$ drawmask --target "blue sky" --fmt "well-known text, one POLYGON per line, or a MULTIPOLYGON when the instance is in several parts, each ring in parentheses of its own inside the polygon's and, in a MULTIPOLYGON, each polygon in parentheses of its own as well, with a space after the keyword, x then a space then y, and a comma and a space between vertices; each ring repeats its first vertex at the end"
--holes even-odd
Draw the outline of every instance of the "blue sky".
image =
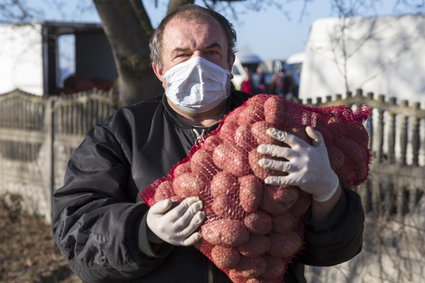
MULTIPOLYGON (((332 9, 329 0, 308 0, 309 4, 303 9, 304 0, 294 0, 290 1, 282 0, 276 0, 274 1, 284 3, 283 11, 267 4, 270 1, 264 0, 262 5, 270 8, 262 8, 260 12, 250 11, 245 8, 247 2, 236 2, 233 4, 238 13, 238 19, 234 19, 230 14, 225 14, 234 25, 238 36, 237 48, 242 53, 255 53, 265 60, 270 59, 284 59, 293 54, 303 51, 307 42, 309 29, 314 20, 325 17, 338 16, 332 9)), ((61 10, 66 12, 59 13, 55 6, 49 5, 41 9, 46 10, 46 17, 50 19, 59 20, 75 20, 95 22, 99 22, 99 19, 94 8, 90 9, 86 9, 87 13, 82 13, 80 9, 75 8, 75 3, 82 1, 65 1, 64 8, 61 10)), ((165 14, 167 4, 168 0, 145 0, 143 2, 150 16, 153 25, 155 28, 165 14), (155 2, 157 2, 157 7, 155 7, 155 2)), ((394 11, 393 6, 396 0, 375 0, 375 10, 360 11, 360 15, 381 15, 398 14, 403 11, 394 11)), ((27 0, 35 6, 41 7, 42 3, 54 2, 49 0, 44 1, 34 0, 27 0)), ((86 3, 90 3, 92 1, 82 0, 86 3)), ((202 3, 202 1, 196 1, 196 3, 202 3)))
MULTIPOLYGON (((309 0, 308 6, 303 7, 304 0, 295 0, 289 1, 277 0, 275 1, 285 3, 281 10, 273 6, 267 9, 263 7, 259 12, 255 11, 248 11, 244 8, 247 3, 237 2, 233 4, 238 13, 238 19, 234 19, 231 15, 226 15, 234 25, 238 38, 237 47, 240 52, 249 53, 255 53, 265 60, 270 59, 284 59, 291 55, 299 52, 303 52, 307 42, 309 29, 314 20, 327 17, 337 16, 337 14, 332 12, 332 8, 329 0, 309 0), (240 14, 239 11, 245 11, 240 14)), ((367 9, 359 10, 359 14, 367 16, 376 15, 386 15, 403 13, 401 10, 394 10, 394 0, 375 0, 375 10, 367 9)), ((152 23, 155 27, 159 22, 165 13, 167 1, 163 1, 159 0, 157 9, 154 5, 154 1, 145 1, 143 2, 151 17, 152 23)), ((203 1, 196 1, 197 4, 203 1)))
MULTIPOLYGON (((264 8, 259 12, 253 11, 248 11, 245 7, 246 3, 236 1, 233 5, 238 12, 238 20, 234 19, 231 15, 226 15, 230 21, 234 24, 238 37, 237 48, 242 53, 255 53, 265 60, 270 59, 284 59, 295 53, 303 52, 307 42, 309 29, 314 20, 320 18, 336 16, 338 15, 332 12, 332 8, 329 0, 310 0, 308 5, 303 7, 304 0, 281 1, 277 0, 275 1, 285 3, 282 10, 277 9, 276 7, 264 8)), ((358 12, 365 16, 376 15, 386 15, 399 13, 402 11, 395 11, 393 6, 396 1, 392 0, 375 0, 375 10, 361 10, 358 12)), ((157 9, 154 5, 154 1, 144 1, 145 7, 151 16, 152 25, 156 26, 159 22, 165 13, 167 1, 163 1, 159 0, 157 9)), ((203 2, 198 0, 196 3, 203 2)))

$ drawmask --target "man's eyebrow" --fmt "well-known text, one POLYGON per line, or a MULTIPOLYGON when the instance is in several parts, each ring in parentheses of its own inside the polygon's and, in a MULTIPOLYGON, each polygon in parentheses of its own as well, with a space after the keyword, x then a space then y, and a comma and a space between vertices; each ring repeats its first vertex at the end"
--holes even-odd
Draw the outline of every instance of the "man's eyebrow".
POLYGON ((189 50, 189 48, 181 48, 177 47, 173 49, 172 52, 176 53, 177 52, 184 52, 189 50))
MULTIPOLYGON (((188 51, 191 49, 189 48, 177 47, 175 48, 171 51, 175 53, 178 52, 183 52, 188 51)), ((214 42, 204 48, 205 49, 215 48, 217 47, 221 48, 222 47, 218 42, 214 42)))
POLYGON ((223 47, 217 42, 213 42, 213 43, 209 45, 206 47, 207 49, 210 48, 221 47, 219 48, 223 47))

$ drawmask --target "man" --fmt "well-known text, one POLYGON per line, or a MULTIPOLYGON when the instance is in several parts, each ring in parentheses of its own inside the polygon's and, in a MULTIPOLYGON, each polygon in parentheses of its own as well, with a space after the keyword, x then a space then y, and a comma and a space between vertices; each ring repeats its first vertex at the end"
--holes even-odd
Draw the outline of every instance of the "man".
MULTIPOLYGON (((162 200, 149 209, 138 196, 139 192, 160 177, 165 176, 174 164, 183 159, 199 137, 215 128, 224 114, 241 105, 248 95, 230 89, 230 71, 235 58, 234 51, 236 36, 230 23, 218 13, 195 5, 186 5, 164 19, 151 39, 152 67, 165 88, 165 95, 131 106, 120 109, 102 124, 94 127, 70 159, 67 169, 64 186, 54 193, 54 233, 58 247, 69 260, 72 270, 83 280, 89 282, 230 282, 229 278, 206 257, 193 246, 201 237, 197 231, 205 216, 200 200, 191 196, 173 208, 170 200, 162 200), (200 82, 204 82, 204 87, 200 88, 200 82)), ((273 184, 291 183, 312 194, 314 199, 309 217, 306 224, 306 248, 293 262, 286 273, 285 282, 304 282, 303 264, 326 265, 336 264, 351 258, 361 250, 364 217, 358 195, 351 191, 340 188, 337 176, 330 167, 325 146, 320 134, 308 128, 309 135, 316 140, 313 146, 304 143, 295 137, 277 130, 270 130, 269 134, 291 145, 291 150, 269 145, 260 145, 258 150, 265 154, 288 157, 289 162, 277 163, 267 159, 261 161, 262 166, 291 172, 287 178, 271 177, 266 182, 273 184)))

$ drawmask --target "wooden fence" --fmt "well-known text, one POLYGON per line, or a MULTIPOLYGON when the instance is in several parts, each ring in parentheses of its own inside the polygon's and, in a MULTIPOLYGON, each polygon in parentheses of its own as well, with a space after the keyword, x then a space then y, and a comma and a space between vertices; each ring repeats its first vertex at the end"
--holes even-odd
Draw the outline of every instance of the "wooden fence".
POLYGON ((424 195, 425 187, 425 111, 418 102, 411 104, 405 100, 399 102, 394 98, 387 99, 382 95, 376 96, 372 93, 363 94, 359 89, 355 94, 351 93, 327 97, 323 100, 319 99, 314 103, 310 100, 305 101, 305 105, 316 106, 332 106, 342 104, 356 108, 363 104, 369 106, 372 111, 372 116, 366 122, 369 134, 369 147, 372 158, 369 180, 355 189, 360 193, 366 214, 366 222, 363 247, 362 253, 349 262, 328 268, 308 267, 309 282, 344 282, 348 283, 359 282, 421 282, 425 275, 425 199, 424 195))
MULTIPOLYGON (((0 95, 0 174, 1 178, 0 191, 6 191, 10 188, 18 187, 22 184, 26 186, 47 186, 51 191, 61 185, 66 161, 89 129, 114 111, 113 93, 98 91, 62 96, 46 97, 36 96, 16 90, 9 93, 0 95)), ((425 185, 425 141, 425 111, 418 102, 410 106, 408 101, 401 101, 400 105, 393 97, 387 101, 383 95, 376 97, 371 93, 364 95, 359 89, 355 94, 329 96, 324 100, 319 99, 314 103, 310 100, 305 101, 304 105, 317 106, 347 105, 356 108, 363 104, 371 108, 373 114, 367 122, 370 138, 369 144, 372 156, 371 172, 369 181, 361 186, 360 190, 367 213, 393 215, 402 217, 414 209, 423 194, 425 185)))
MULTIPOLYGON (((317 106, 347 105, 355 108, 364 104, 372 108, 372 115, 365 123, 370 135, 369 143, 372 159, 369 181, 356 188, 362 198, 367 217, 363 254, 343 265, 331 268, 312 268, 308 269, 311 282, 402 282, 417 282, 425 276, 425 221, 423 217, 425 213, 424 197, 425 179, 425 111, 418 102, 410 105, 408 101, 397 102, 394 98, 386 99, 382 94, 376 97, 371 92, 364 95, 360 89, 355 94, 349 93, 315 101, 305 100, 304 105, 317 106)), ((113 94, 99 91, 64 96, 40 97, 17 90, 0 95, 0 194, 6 192, 20 193, 23 197, 26 210, 45 217, 47 221, 51 221, 51 197, 54 190, 61 186, 68 158, 90 128, 110 114, 116 109, 113 94)))
POLYGON ((362 105, 366 105, 373 111, 366 124, 369 134, 369 146, 372 157, 371 171, 368 182, 364 183, 358 189, 362 196, 365 209, 368 213, 372 213, 376 216, 382 215, 402 217, 415 209, 425 190, 425 111, 419 102, 409 105, 409 101, 403 100, 399 104, 395 98, 391 98, 386 101, 384 94, 375 97, 373 93, 363 94, 362 90, 358 90, 355 94, 347 93, 344 97, 340 94, 333 97, 329 96, 323 101, 319 98, 314 104, 310 98, 305 104, 312 106, 333 106, 342 104, 356 108, 362 105))
POLYGON ((79 144, 84 136, 91 127, 105 118, 115 109, 113 93, 109 92, 96 91, 63 96, 43 97, 16 90, 0 96, 0 193, 8 192, 19 193, 24 197, 24 206, 29 212, 45 217, 48 222, 51 216, 51 196, 53 191, 62 185, 65 165, 72 152, 79 144))

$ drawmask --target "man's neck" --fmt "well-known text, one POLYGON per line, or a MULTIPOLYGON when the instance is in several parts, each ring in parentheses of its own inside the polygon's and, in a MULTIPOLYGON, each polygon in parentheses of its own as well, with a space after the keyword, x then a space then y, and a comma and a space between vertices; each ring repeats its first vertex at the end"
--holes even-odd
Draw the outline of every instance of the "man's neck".
POLYGON ((218 123, 222 118, 224 114, 227 101, 223 101, 221 104, 209 111, 202 113, 198 113, 194 114, 185 112, 180 109, 168 101, 169 106, 176 112, 178 119, 193 126, 202 127, 209 127, 214 125, 218 123))

